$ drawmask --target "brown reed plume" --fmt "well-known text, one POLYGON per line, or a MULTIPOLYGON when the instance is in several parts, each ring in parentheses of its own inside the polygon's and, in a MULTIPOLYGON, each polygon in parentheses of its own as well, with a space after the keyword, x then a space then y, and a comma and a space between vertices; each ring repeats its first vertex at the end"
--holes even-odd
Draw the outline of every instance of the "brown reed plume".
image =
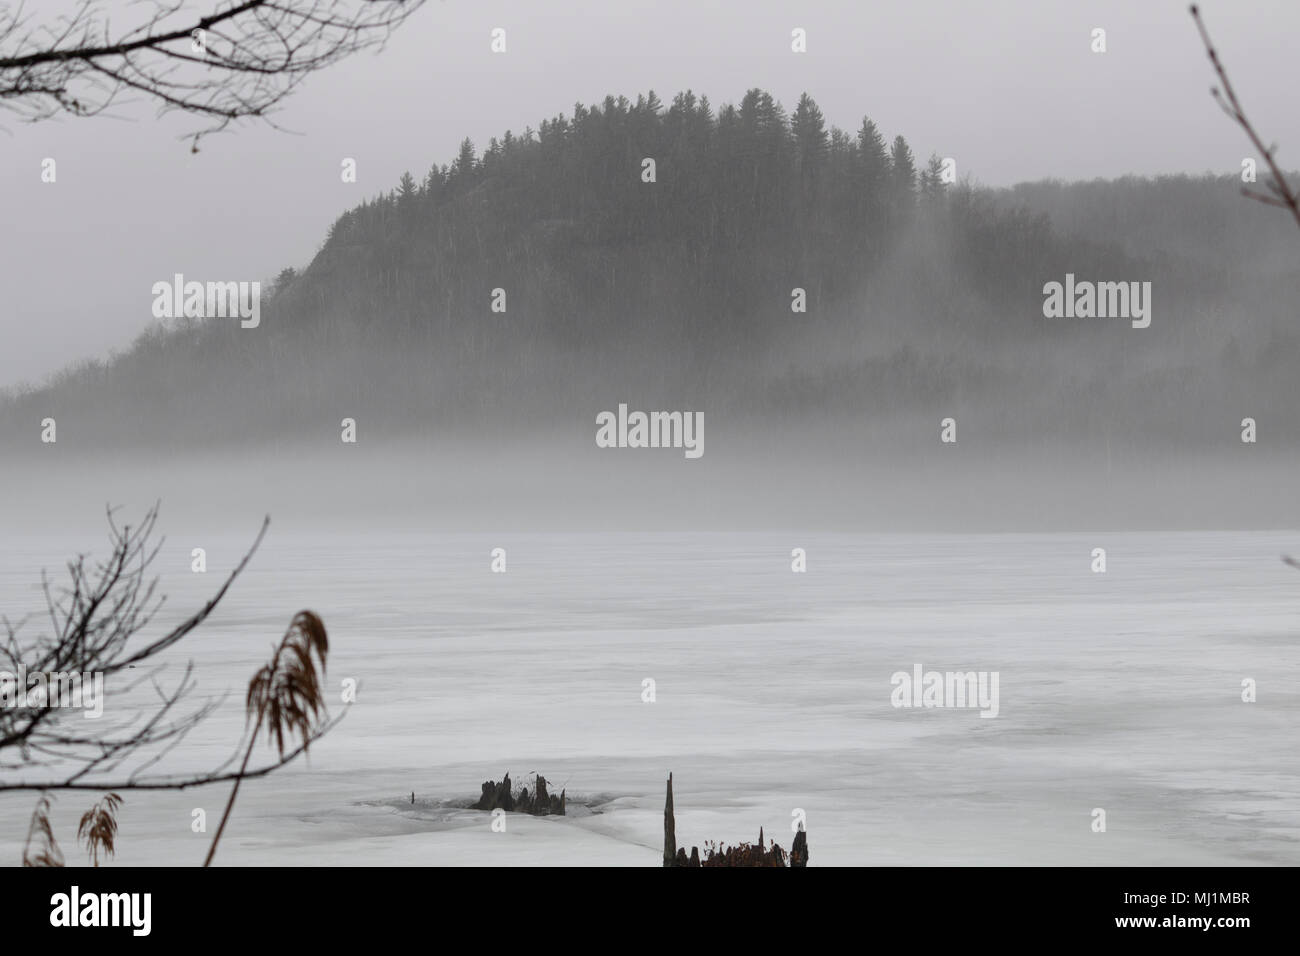
POLYGON ((52 797, 48 794, 42 794, 34 810, 23 852, 22 863, 23 867, 61 867, 65 866, 63 856, 57 845, 49 818, 52 797), (34 838, 38 840, 38 849, 34 854, 30 848, 34 838))
POLYGON ((118 827, 116 813, 122 802, 122 798, 116 793, 110 792, 83 814, 78 827, 78 841, 84 841, 94 867, 98 867, 101 852, 110 858, 115 854, 114 842, 118 827))
POLYGON ((240 771, 236 776, 232 792, 204 863, 205 867, 210 865, 232 810, 243 776, 259 734, 265 725, 268 742, 273 742, 279 754, 284 756, 286 736, 292 746, 294 734, 301 737, 301 749, 306 750, 314 736, 318 736, 321 719, 325 713, 324 696, 315 665, 318 659, 321 675, 325 673, 328 639, 323 622, 315 613, 303 610, 296 615, 269 664, 260 669, 250 681, 246 702, 246 720, 251 721, 256 717, 240 771))

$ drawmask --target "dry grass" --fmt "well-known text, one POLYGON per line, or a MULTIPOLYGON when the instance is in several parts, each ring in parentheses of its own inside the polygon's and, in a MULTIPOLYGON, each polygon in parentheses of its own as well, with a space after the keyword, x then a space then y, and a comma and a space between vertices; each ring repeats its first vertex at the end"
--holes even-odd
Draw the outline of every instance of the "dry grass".
POLYGON ((93 866, 98 867, 101 853, 111 858, 115 853, 114 842, 118 828, 116 813, 122 802, 122 798, 116 793, 110 792, 88 810, 81 818, 78 829, 78 840, 85 842, 87 850, 91 858, 93 866))
POLYGON ((264 726, 269 740, 283 759, 287 737, 291 746, 295 735, 301 738, 301 749, 305 751, 319 731, 326 707, 319 675, 325 674, 328 639, 322 620, 312 612, 304 610, 296 615, 269 663, 261 668, 250 681, 246 701, 246 720, 253 723, 242 765, 212 844, 203 865, 210 866, 231 813, 243 777, 259 734, 264 726))
POLYGON ((49 818, 49 813, 52 803, 52 797, 47 794, 42 794, 33 813, 23 853, 22 863, 24 867, 61 867, 65 866, 63 856, 57 845, 49 818), (34 853, 31 846, 34 838, 37 842, 37 847, 34 853))
POLYGON ((328 649, 328 638, 321 618, 309 611, 302 611, 295 617, 272 662, 259 670, 250 681, 246 702, 246 716, 250 721, 256 716, 259 725, 265 724, 269 740, 273 740, 280 755, 284 755, 286 735, 300 734, 304 747, 308 746, 314 729, 324 712, 324 701, 313 657, 319 661, 320 673, 324 674, 328 649))

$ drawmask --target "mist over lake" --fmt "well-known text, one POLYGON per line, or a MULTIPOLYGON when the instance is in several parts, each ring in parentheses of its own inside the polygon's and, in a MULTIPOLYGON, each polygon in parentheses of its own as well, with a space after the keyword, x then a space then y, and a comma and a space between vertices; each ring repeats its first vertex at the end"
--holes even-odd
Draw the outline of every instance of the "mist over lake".
MULTIPOLYGON (((110 0, 65 11, 80 28, 25 32, 0 5, 0 105, 26 121, 4 131, 0 347, 0 864, 18 866, 490 866, 772 866, 1238 867, 1300 865, 1300 497, 1300 194, 1293 186, 1296 9, 1264 0, 1208 11, 1222 59, 1197 8, 1098 1, 1084 13, 1026 2, 790 5, 574 4, 574 11, 340 0, 322 22, 309 4, 231 5, 192 25, 193 0, 121 34, 139 6, 110 0)), ((1010 884, 997 884, 1001 924, 1015 921, 1010 884)))

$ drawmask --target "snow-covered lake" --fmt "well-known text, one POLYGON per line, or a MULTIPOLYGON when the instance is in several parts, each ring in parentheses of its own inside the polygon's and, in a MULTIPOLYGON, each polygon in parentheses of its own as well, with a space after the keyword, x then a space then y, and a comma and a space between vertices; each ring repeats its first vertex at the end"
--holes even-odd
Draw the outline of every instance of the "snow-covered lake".
MULTIPOLYGON (((331 532, 276 527, 212 620, 178 648, 197 665, 198 696, 230 694, 218 713, 166 765, 204 769, 229 756, 242 726, 244 686, 300 607, 318 611, 330 631, 329 685, 355 678, 359 692, 341 725, 302 762, 244 787, 217 860, 226 864, 659 864, 665 777, 673 772, 679 843, 754 840, 760 828, 788 848, 792 813, 805 812, 812 864, 1300 864, 1300 573, 1281 564, 1279 554, 1300 551, 1300 532, 982 535, 647 533, 501 535, 331 532), (999 672, 999 716, 983 720, 975 710, 893 708, 891 675, 919 664, 927 670, 999 672), (492 832, 489 814, 455 807, 508 770, 517 782, 535 770, 568 790, 571 817, 509 817, 505 833, 492 832), (492 548, 506 548, 507 573, 491 573, 492 548), (791 549, 807 550, 807 573, 791 572, 791 549), (1107 549, 1107 573, 1092 573, 1092 549, 1107 549), (1094 807, 1106 810, 1106 833, 1092 832, 1094 807), (1258 701, 1241 701, 1245 678, 1256 681, 1258 701), (642 701, 645 679, 654 680, 655 701, 642 701)), ((229 791, 223 786, 179 793, 125 793, 116 864, 199 864, 229 791), (191 832, 193 809, 206 809, 208 834, 191 832)), ((215 589, 252 537, 255 526, 201 539, 171 533, 157 568, 169 599, 160 621, 175 622, 215 589), (208 574, 190 573, 190 549, 207 548, 208 574)), ((18 535, 0 552, 0 606, 11 619, 42 609, 38 572, 104 540, 18 535)), ((0 797, 0 862, 18 863, 35 793, 0 797)), ((61 793, 55 819, 70 864, 85 860, 74 839, 77 818, 95 795, 61 793)))

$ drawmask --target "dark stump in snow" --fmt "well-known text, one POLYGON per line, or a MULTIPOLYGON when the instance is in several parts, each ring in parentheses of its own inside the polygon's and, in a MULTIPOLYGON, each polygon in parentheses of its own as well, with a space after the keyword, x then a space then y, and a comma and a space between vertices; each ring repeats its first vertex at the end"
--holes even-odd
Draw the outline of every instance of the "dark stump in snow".
POLYGON ((564 789, 559 795, 548 792, 546 779, 538 774, 534 791, 530 793, 526 786, 521 788, 518 794, 513 793, 508 772, 500 782, 486 781, 481 785, 482 794, 474 809, 489 811, 497 809, 534 815, 565 815, 567 801, 564 789))
POLYGON ((664 867, 806 867, 808 858, 807 837, 803 828, 796 832, 789 855, 774 841, 770 841, 770 847, 764 845, 764 835, 761 827, 757 844, 742 843, 734 847, 706 842, 703 858, 698 847, 693 846, 689 858, 684 848, 677 847, 673 801, 672 778, 671 773, 668 780, 664 820, 664 867))

